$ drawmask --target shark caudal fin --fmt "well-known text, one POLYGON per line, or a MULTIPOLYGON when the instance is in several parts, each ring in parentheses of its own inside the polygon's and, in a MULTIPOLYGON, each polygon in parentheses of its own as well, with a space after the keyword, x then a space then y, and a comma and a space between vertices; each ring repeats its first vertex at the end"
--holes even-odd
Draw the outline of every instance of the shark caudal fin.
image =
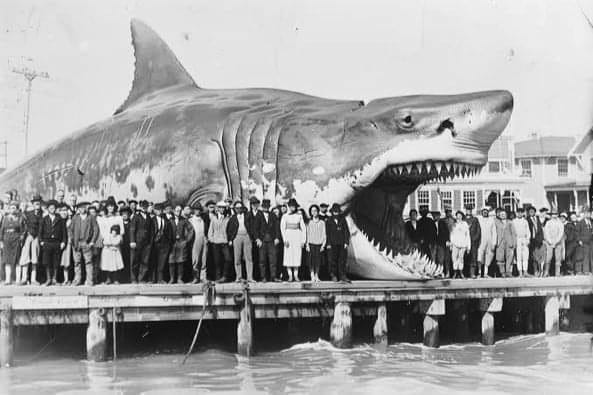
POLYGON ((132 19, 131 24, 132 43, 134 48, 135 64, 134 78, 131 90, 128 97, 122 105, 116 110, 115 115, 125 110, 146 94, 165 88, 180 85, 185 85, 198 87, 192 78, 179 61, 166 43, 147 25, 141 21, 136 19, 132 19))

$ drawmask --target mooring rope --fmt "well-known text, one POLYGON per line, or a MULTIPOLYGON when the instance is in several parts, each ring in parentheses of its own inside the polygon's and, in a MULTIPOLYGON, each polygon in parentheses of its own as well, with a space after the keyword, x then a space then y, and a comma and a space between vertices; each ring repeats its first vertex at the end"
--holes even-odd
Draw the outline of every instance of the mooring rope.
POLYGON ((188 351, 184 357, 182 361, 182 365, 184 364, 192 352, 195 346, 202 324, 207 306, 210 304, 209 302, 214 300, 215 296, 215 288, 212 282, 209 281, 203 285, 202 289, 203 297, 203 303, 200 320, 199 320, 192 342, 188 351))

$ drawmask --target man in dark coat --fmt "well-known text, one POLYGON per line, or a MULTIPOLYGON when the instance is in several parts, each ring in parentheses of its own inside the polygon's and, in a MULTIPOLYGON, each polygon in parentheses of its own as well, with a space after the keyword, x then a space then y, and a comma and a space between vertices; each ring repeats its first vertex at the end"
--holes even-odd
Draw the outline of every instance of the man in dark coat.
POLYGON ((445 277, 449 277, 452 272, 451 261, 449 252, 450 234, 447 219, 445 218, 440 218, 441 214, 440 212, 434 212, 433 217, 436 224, 437 231, 435 253, 436 257, 432 260, 437 264, 443 266, 443 272, 445 277))
POLYGON ((67 234, 66 223, 60 216, 56 215, 57 201, 51 200, 47 203, 48 214, 42 219, 39 233, 42 258, 42 263, 45 267, 46 271, 46 281, 43 285, 51 285, 56 283, 56 272, 61 260, 61 253, 66 244, 68 236, 67 234))
POLYGON ((190 222, 182 214, 182 206, 175 206, 173 214, 173 218, 170 222, 172 229, 173 239, 173 243, 169 257, 169 270, 170 278, 169 283, 174 283, 176 278, 178 283, 183 284, 184 270, 186 262, 189 260, 189 249, 190 243, 194 236, 194 229, 190 222))
POLYGON ((26 232, 26 237, 21 251, 20 264, 23 267, 28 268, 28 265, 31 264, 31 272, 30 283, 33 285, 38 285, 37 276, 37 265, 39 261, 40 250, 39 241, 39 232, 41 223, 43 218, 43 214, 41 208, 42 197, 38 194, 37 194, 32 197, 33 210, 25 212, 26 232))
POLYGON ((583 219, 576 225, 577 235, 577 242, 578 246, 577 248, 576 271, 577 274, 591 273, 591 255, 593 244, 593 224, 591 218, 591 214, 590 210, 587 210, 583 219))
POLYGON ((326 220, 326 247, 328 251, 332 281, 337 281, 350 282, 346 275, 346 271, 347 249, 350 242, 350 235, 347 223, 341 213, 341 206, 335 202, 330 209, 332 216, 326 220))
POLYGON ((131 211, 129 207, 125 206, 119 210, 124 225, 121 233, 122 237, 121 251, 124 267, 124 269, 120 271, 120 282, 127 283, 131 281, 130 275, 131 271, 130 267, 131 261, 130 234, 130 221, 131 211))
MULTIPOLYGON (((234 213, 230 218, 227 227, 227 237, 234 253, 234 261, 236 277, 236 281, 241 281, 242 277, 242 270, 241 259, 244 259, 246 272, 247 281, 254 282, 253 273, 253 261, 252 244, 256 241, 255 232, 255 223, 257 212, 254 216, 253 213, 246 213, 242 202, 238 201, 234 205, 234 213)), ((257 204, 259 207, 259 200, 257 204)))
POLYGON ((258 253, 259 258, 260 276, 262 282, 271 281, 279 282, 281 273, 277 266, 277 259, 276 250, 281 240, 280 227, 280 222, 277 217, 270 212, 270 199, 263 199, 260 211, 255 219, 255 232, 256 244, 259 250, 258 253))
MULTIPOLYGON (((261 210, 260 211, 261 202, 256 196, 252 196, 249 200, 249 204, 250 208, 246 214, 249 218, 250 223, 255 227, 256 218, 258 214, 261 210)), ((257 264, 259 261, 259 249, 256 243, 255 236, 252 240, 252 246, 251 250, 252 254, 252 261, 255 265, 253 271, 255 277, 257 273, 261 278, 257 264)))
POLYGON ((529 254, 531 265, 531 273, 534 274, 538 273, 543 264, 545 252, 543 228, 543 224, 536 214, 536 209, 532 205, 528 209, 528 218, 527 216, 530 232, 529 254))
POLYGON ((575 212, 571 212, 569 218, 564 227, 565 235, 565 270, 566 274, 574 274, 575 270, 576 252, 578 244, 577 221, 577 217, 575 212))
MULTIPOLYGON (((155 256, 156 265, 155 266, 155 282, 159 284, 165 284, 164 275, 165 269, 168 265, 171 247, 174 241, 173 229, 171 223, 165 216, 163 212, 164 207, 162 203, 157 203, 154 207, 154 218, 152 218, 152 225, 154 234, 153 239, 153 252, 155 256)), ((170 277, 170 283, 174 278, 170 277)))
POLYGON ((72 244, 74 267, 74 275, 73 285, 80 285, 82 282, 82 265, 84 261, 86 276, 86 285, 93 285, 93 280, 98 269, 94 267, 93 250, 100 236, 100 230, 96 218, 88 213, 88 209, 89 203, 85 202, 81 202, 77 206, 78 213, 72 218, 71 226, 72 244))
POLYGON ((472 278, 476 278, 479 271, 477 257, 478 259, 478 250, 480 245, 481 239, 481 230, 479 222, 477 218, 473 216, 473 212, 474 206, 469 204, 466 207, 466 216, 465 220, 468 224, 470 236, 471 244, 470 250, 468 252, 468 258, 467 262, 469 267, 468 275, 472 278))
POLYGON ((150 272, 149 262, 151 252, 153 231, 151 220, 146 212, 148 206, 148 202, 144 200, 139 203, 139 209, 137 213, 133 215, 130 225, 130 247, 132 251, 130 273, 132 283, 145 282, 148 280, 150 272))
POLYGON ((416 230, 418 235, 420 246, 420 252, 434 260, 436 255, 435 253, 437 234, 437 230, 435 223, 433 219, 429 217, 429 211, 427 206, 423 206, 420 210, 421 217, 418 221, 416 230))
POLYGON ((417 219, 418 213, 414 208, 409 211, 409 220, 405 223, 405 227, 406 233, 412 244, 411 248, 420 248, 420 236, 418 230, 418 223, 417 219))

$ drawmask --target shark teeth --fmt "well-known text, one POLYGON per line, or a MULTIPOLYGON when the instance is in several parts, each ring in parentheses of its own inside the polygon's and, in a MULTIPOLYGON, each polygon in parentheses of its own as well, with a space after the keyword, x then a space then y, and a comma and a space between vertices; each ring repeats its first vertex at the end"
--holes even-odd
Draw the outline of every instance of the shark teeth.
POLYGON ((444 182, 449 179, 457 177, 464 179, 474 176, 479 173, 482 166, 451 161, 446 162, 438 161, 428 161, 424 162, 417 162, 393 165, 388 168, 384 173, 395 178, 402 177, 411 178, 420 183, 425 182, 444 182))

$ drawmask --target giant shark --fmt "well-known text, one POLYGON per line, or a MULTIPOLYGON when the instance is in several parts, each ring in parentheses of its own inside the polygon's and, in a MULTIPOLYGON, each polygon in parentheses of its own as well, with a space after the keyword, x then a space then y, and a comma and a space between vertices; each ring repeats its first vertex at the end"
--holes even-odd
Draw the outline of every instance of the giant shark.
POLYGON ((22 198, 37 192, 49 197, 61 188, 89 199, 100 199, 110 195, 187 204, 230 198, 244 201, 253 195, 279 202, 294 197, 305 208, 315 202, 339 203, 344 210, 352 236, 348 252, 348 273, 368 279, 423 279, 439 275, 443 269, 414 249, 405 231, 402 213, 407 197, 421 184, 434 180, 473 175, 486 163, 489 147, 507 125, 513 108, 513 96, 505 90, 451 95, 419 95, 376 99, 369 102, 327 99, 295 92, 273 89, 205 89, 197 85, 162 39, 142 21, 132 20, 131 28, 135 59, 134 81, 128 97, 112 116, 89 126, 55 143, 0 176, 0 188, 17 191, 22 198))

